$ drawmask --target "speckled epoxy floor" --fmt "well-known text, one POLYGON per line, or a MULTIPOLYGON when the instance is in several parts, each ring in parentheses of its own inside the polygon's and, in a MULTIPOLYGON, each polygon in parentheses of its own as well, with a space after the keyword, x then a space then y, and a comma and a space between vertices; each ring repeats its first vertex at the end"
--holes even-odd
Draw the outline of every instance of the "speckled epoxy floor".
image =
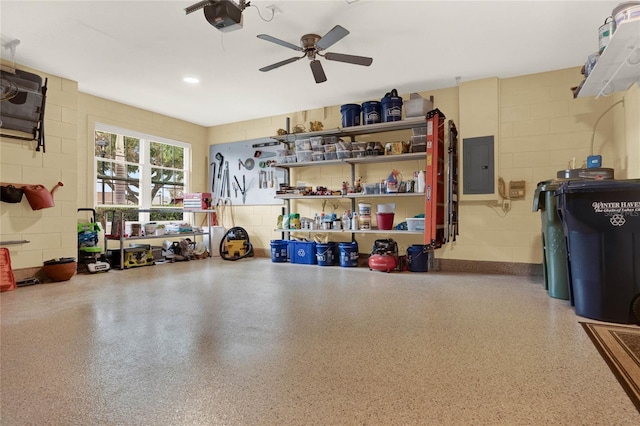
POLYGON ((540 278, 512 276, 439 273, 384 273, 363 269, 270 263, 269 259, 254 258, 233 262, 212 259, 74 277, 71 281, 26 287, 1 295, 1 425, 269 425, 344 424, 495 425, 533 424, 640 425, 639 414, 583 330, 568 302, 547 297, 540 278))

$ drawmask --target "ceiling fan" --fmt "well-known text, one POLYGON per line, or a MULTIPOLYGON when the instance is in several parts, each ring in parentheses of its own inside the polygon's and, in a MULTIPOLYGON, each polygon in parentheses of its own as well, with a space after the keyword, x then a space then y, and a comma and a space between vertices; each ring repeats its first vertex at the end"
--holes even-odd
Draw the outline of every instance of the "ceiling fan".
POLYGON ((301 37, 299 46, 290 43, 265 34, 258 34, 258 38, 275 43, 293 50, 304 52, 302 56, 290 58, 259 69, 261 72, 266 72, 301 59, 305 57, 309 58, 312 72, 317 84, 327 81, 321 62, 315 56, 321 56, 328 60, 336 61, 365 66, 371 65, 373 59, 368 57, 359 56, 328 52, 323 54, 322 52, 349 34, 349 31, 339 25, 337 25, 322 37, 316 34, 306 34, 301 37))

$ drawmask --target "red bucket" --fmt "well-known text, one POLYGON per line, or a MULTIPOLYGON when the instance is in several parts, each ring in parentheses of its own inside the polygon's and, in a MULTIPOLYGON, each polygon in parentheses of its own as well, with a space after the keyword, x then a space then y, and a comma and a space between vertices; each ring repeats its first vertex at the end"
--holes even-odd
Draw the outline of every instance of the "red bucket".
POLYGON ((395 213, 377 213, 376 216, 378 229, 381 230, 390 230, 393 228, 394 214, 395 213))

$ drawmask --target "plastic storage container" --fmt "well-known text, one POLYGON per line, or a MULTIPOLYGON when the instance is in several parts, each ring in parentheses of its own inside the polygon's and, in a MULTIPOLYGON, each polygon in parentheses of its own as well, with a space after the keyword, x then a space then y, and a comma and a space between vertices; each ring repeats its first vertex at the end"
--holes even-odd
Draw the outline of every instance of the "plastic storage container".
POLYGON ((583 181, 563 182, 556 192, 567 245, 570 298, 578 315, 607 322, 626 323, 640 321, 640 274, 637 269, 640 264, 640 180, 621 180, 583 181))
POLYGON ((382 122, 389 122, 398 121, 402 120, 402 113, 403 99, 397 95, 397 91, 394 89, 389 93, 387 93, 381 101, 382 109, 382 122))
POLYGON ((378 212, 376 214, 377 228, 380 230, 391 230, 393 227, 393 223, 395 214, 393 213, 382 213, 378 212))
POLYGON ((372 204, 370 203, 363 202, 359 202, 358 205, 358 209, 359 215, 371 216, 371 212, 372 204))
POLYGON ((407 230, 410 231, 424 231, 425 227, 425 219, 423 218, 406 218, 407 226, 407 230))
POLYGON ((273 240, 270 242, 271 250, 271 256, 272 262, 277 263, 288 262, 288 245, 289 241, 285 240, 273 240))
POLYGON ((345 104, 341 106, 342 123, 342 127, 347 127, 356 126, 360 125, 361 106, 357 104, 345 104))
POLYGON ((313 151, 311 150, 302 150, 296 152, 296 156, 297 162, 307 162, 312 161, 312 157, 313 151))
POLYGON ((364 125, 380 123, 381 121, 381 102, 377 101, 369 101, 363 103, 361 108, 362 110, 362 122, 364 125))
POLYGON ((5 248, 0 248, 0 292, 15 290, 17 287, 14 274, 11 265, 11 260, 10 253, 9 249, 5 248))
POLYGON ((336 151, 351 151, 352 149, 352 143, 347 141, 341 141, 341 140, 336 143, 336 151))
POLYGON ((427 272, 428 270, 429 251, 428 246, 424 245, 411 245, 407 250, 407 257, 408 267, 409 271, 416 272, 427 272))
POLYGON ((404 103, 406 117, 415 117, 426 116, 429 111, 433 110, 433 104, 431 100, 423 98, 418 94, 412 93, 409 100, 404 103))
POLYGON ((344 242, 338 244, 339 251, 340 265, 342 267, 357 267, 358 259, 359 255, 357 242, 354 242, 348 243, 342 243, 344 242))
POLYGON ((395 203, 387 203, 385 204, 377 204, 376 208, 376 212, 379 213, 395 213, 395 209, 396 205, 395 203))
POLYGON ((289 244, 289 255, 291 263, 298 264, 316 264, 316 242, 296 241, 292 240, 289 244))
POLYGON ((542 261, 545 287, 550 297, 569 300, 569 289, 567 267, 567 256, 562 223, 557 208, 557 199, 555 192, 563 181, 553 180, 539 182, 533 198, 533 212, 540 210, 542 230, 542 261))
POLYGON ((307 139, 299 139, 295 141, 295 143, 296 151, 301 150, 299 151, 304 151, 311 150, 312 148, 312 144, 310 139, 306 138, 307 139))
POLYGON ((336 136, 323 136, 323 140, 325 145, 328 144, 336 144, 339 140, 340 139, 336 136))
POLYGON ((331 266, 335 265, 337 246, 336 242, 331 242, 327 243, 316 243, 316 254, 317 264, 320 266, 331 266))
POLYGON ((311 145, 312 148, 317 147, 324 145, 324 140, 322 136, 319 136, 315 137, 309 137, 311 145))

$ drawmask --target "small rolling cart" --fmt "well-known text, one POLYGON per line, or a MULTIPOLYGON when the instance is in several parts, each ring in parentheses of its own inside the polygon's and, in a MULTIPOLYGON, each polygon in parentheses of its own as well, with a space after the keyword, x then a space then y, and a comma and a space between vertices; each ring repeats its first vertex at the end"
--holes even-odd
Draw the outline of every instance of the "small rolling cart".
POLYGON ((86 272, 93 273, 110 271, 111 266, 98 243, 99 239, 100 226, 96 221, 96 213, 95 209, 89 208, 79 208, 77 213, 84 212, 90 212, 91 216, 88 222, 84 222, 83 219, 80 219, 77 226, 78 238, 78 272, 86 272))

